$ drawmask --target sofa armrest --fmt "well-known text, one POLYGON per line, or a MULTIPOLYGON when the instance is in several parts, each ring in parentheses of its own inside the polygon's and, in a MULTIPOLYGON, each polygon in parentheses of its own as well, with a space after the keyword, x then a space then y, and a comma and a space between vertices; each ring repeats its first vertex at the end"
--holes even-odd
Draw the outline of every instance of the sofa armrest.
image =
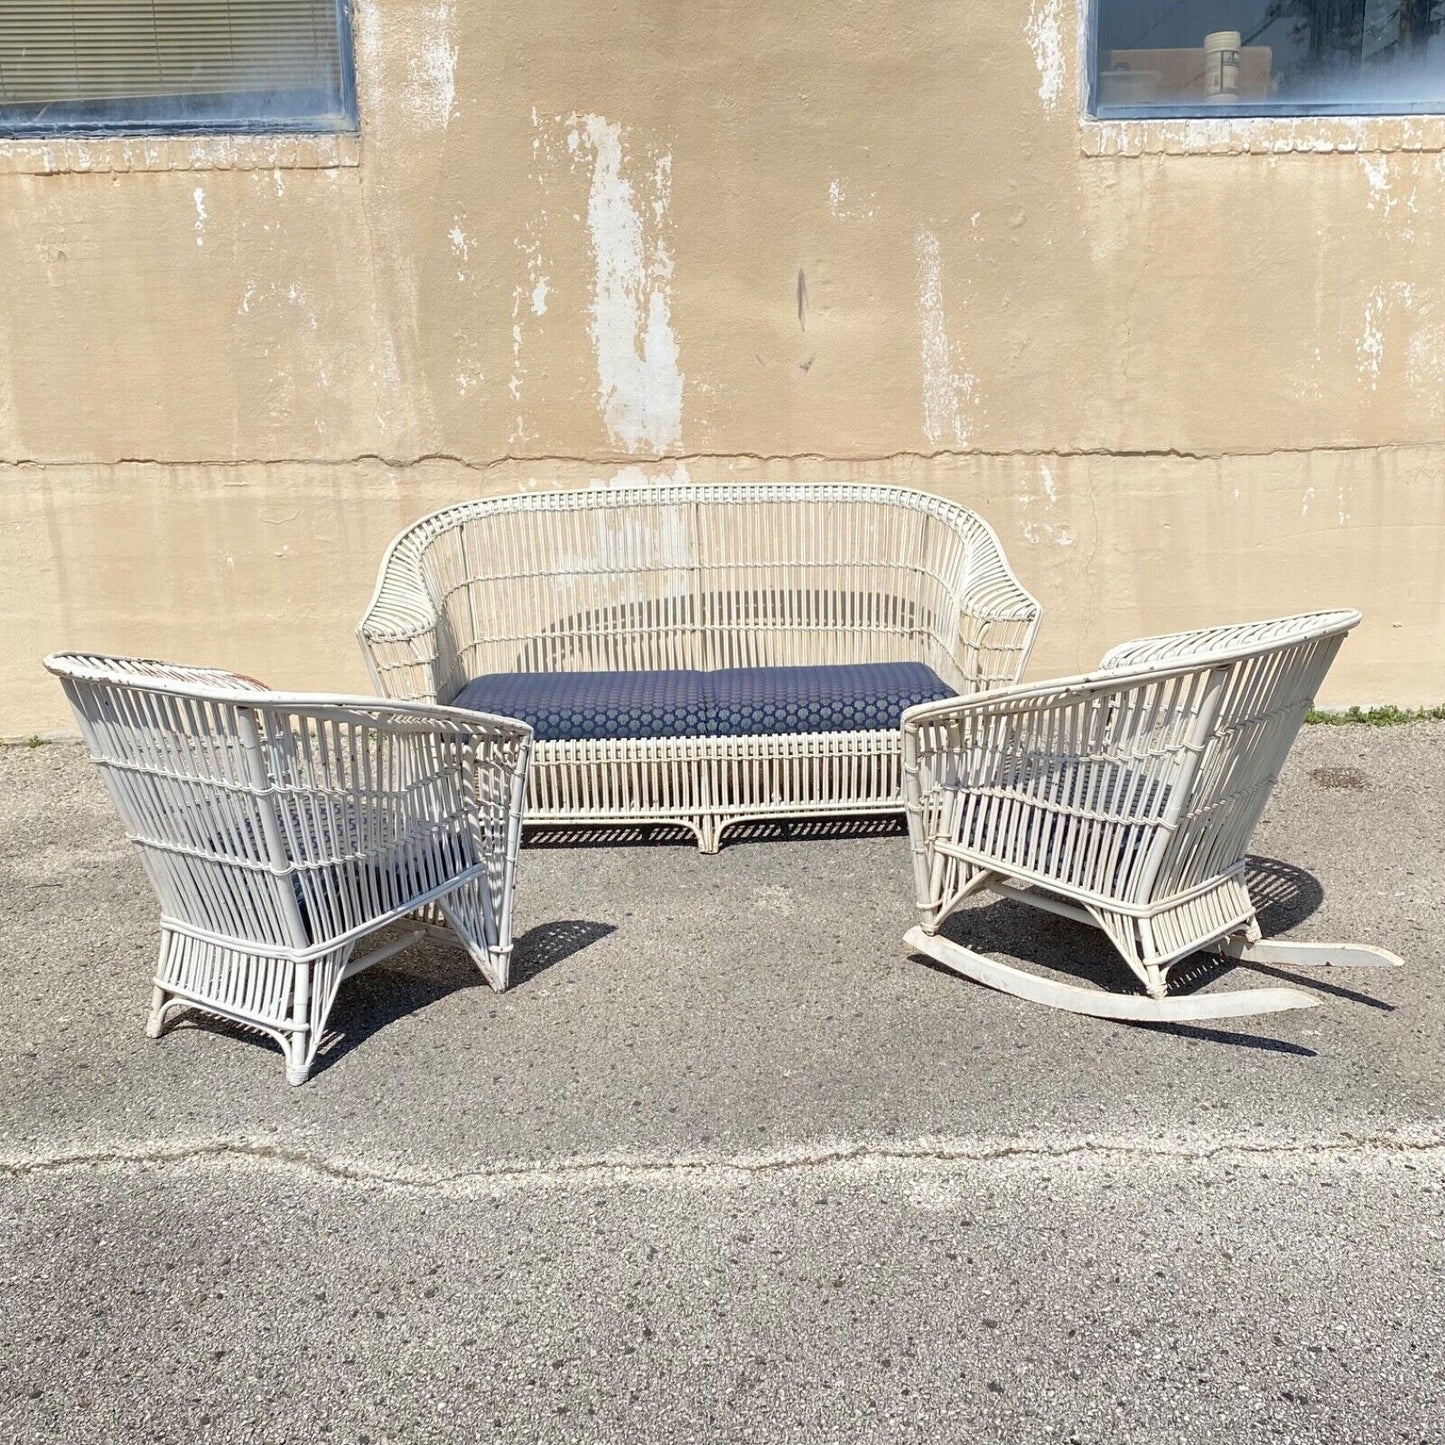
POLYGON ((1018 581, 991 526, 975 515, 973 533, 966 541, 966 560, 956 597, 957 623, 952 656, 969 691, 986 691, 1016 683, 1022 674, 1035 641, 1042 610, 1039 603, 1018 581))
POLYGON ((438 702, 445 692, 439 653, 439 612, 427 588, 415 558, 398 550, 398 542, 394 542, 383 558, 374 592, 356 632, 374 686, 381 696, 407 701, 438 702))

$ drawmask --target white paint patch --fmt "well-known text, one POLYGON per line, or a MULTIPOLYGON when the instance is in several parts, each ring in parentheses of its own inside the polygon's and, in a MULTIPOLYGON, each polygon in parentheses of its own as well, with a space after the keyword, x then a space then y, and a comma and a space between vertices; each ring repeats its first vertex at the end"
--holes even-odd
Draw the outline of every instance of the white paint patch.
POLYGON ((387 132, 398 119, 415 128, 444 128, 448 125, 455 100, 455 73, 458 53, 455 37, 455 0, 437 0, 432 4, 417 4, 407 7, 405 45, 393 46, 382 34, 382 10, 386 0, 354 0, 353 27, 357 72, 367 93, 375 98, 374 117, 368 116, 368 124, 387 132), (403 55, 406 67, 404 74, 396 73, 403 55))
POLYGON ((468 272, 464 269, 469 260, 471 240, 466 234, 457 217, 448 234, 448 238, 452 252, 457 262, 456 278, 459 283, 464 283, 468 278, 468 272))
POLYGON ((833 178, 829 183, 828 201, 830 214, 834 220, 847 223, 869 222, 874 218, 876 207, 876 194, 872 192, 860 197, 845 185, 841 178, 833 178))
POLYGON ((1389 158, 1383 154, 1375 156, 1361 153, 1360 159, 1365 172, 1369 193, 1368 209, 1374 210, 1386 197, 1389 187, 1389 178, 1388 174, 1389 158))
POLYGON ((1032 0, 1024 31, 1025 38, 1030 47, 1040 78, 1038 94, 1047 110, 1054 111, 1063 93, 1066 74, 1065 52, 1061 11, 1063 0, 1032 0))
POLYGON ((1381 323, 1385 302, 1383 289, 1377 287, 1366 301, 1362 332, 1356 343, 1361 378, 1372 392, 1377 388, 1384 354, 1384 341, 1381 323))
POLYGON ((1393 305, 1400 305, 1413 314, 1415 307, 1415 293, 1413 284, 1407 281, 1375 286, 1366 301, 1361 333, 1356 341, 1359 374, 1362 382, 1373 392, 1377 389, 1386 352, 1384 325, 1387 310, 1393 305))
POLYGON ((449 122, 455 98, 455 71, 458 53, 455 38, 455 15, 452 0, 440 0, 434 8, 422 10, 417 18, 409 60, 410 72, 409 98, 413 112, 418 118, 444 130, 449 122))
POLYGON ((195 211, 194 229, 195 233, 195 242, 198 247, 204 247, 205 231, 205 226, 207 219, 207 212, 205 204, 205 194, 202 187, 197 186, 193 192, 193 200, 195 211))
POLYGON ((529 223, 524 234, 516 243, 522 257, 527 278, 514 286, 512 301, 512 326, 513 358, 508 391, 517 407, 511 433, 513 446, 519 446, 530 439, 521 403, 527 371, 524 359, 524 313, 529 307, 533 315, 540 316, 546 312, 547 281, 543 271, 536 223, 529 223))
POLYGON ((593 165, 586 218, 594 264, 594 288, 590 314, 602 414, 609 438, 629 452, 648 450, 661 454, 680 445, 684 378, 678 367, 679 353, 670 318, 670 285, 673 268, 666 235, 670 190, 670 154, 658 155, 650 172, 651 204, 640 207, 631 182, 625 176, 621 125, 597 115, 572 117, 567 144, 573 154, 590 153, 593 165))
POLYGON ((930 444, 936 446, 949 434, 959 446, 968 442, 969 428, 963 412, 963 404, 974 399, 977 383, 973 375, 956 367, 953 348, 948 336, 942 298, 941 260, 938 239, 932 232, 923 229, 916 237, 915 250, 918 278, 924 417, 924 430, 930 444))
POLYGON ((1418 212, 1418 186, 1413 183, 1407 193, 1399 194, 1392 184, 1389 155, 1373 156, 1361 153, 1360 158, 1365 173, 1369 194, 1366 208, 1380 214, 1383 220, 1397 228, 1402 240, 1414 239, 1414 222, 1418 212))
POLYGON ((684 485, 692 482, 686 463, 679 461, 670 470, 646 469, 635 464, 620 468, 607 478, 594 480, 592 485, 615 489, 623 489, 644 486, 684 485))
MULTIPOLYGON (((1076 538, 1069 527, 1045 518, 1039 518, 1029 515, 1037 499, 1025 488, 1019 492, 1019 504, 1025 515, 1021 524, 1021 532, 1025 539, 1031 543, 1068 547, 1075 544, 1076 538)), ((1048 463, 1040 461, 1040 477, 1047 506, 1052 511, 1058 500, 1058 490, 1052 470, 1048 463)))
POLYGON ((1067 527, 1044 521, 1025 520, 1021 530, 1024 537, 1029 543, 1055 545, 1061 547, 1068 547, 1074 545, 1076 539, 1067 527))

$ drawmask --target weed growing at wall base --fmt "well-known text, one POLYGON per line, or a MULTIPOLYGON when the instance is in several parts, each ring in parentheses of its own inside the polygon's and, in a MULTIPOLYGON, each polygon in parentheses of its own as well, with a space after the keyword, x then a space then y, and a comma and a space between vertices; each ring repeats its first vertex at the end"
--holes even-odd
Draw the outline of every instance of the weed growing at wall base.
POLYGON ((1445 720, 1445 705, 1416 709, 1402 709, 1392 704, 1369 708, 1353 707, 1340 711, 1313 709, 1307 716, 1306 723, 1328 725, 1361 724, 1377 727, 1394 726, 1420 721, 1434 721, 1445 720))

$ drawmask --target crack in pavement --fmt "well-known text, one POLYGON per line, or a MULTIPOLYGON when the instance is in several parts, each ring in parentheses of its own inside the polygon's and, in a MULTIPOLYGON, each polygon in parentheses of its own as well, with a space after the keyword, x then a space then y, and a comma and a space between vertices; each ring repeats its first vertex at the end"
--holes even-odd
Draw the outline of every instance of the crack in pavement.
POLYGON ((1065 1161, 1179 1164, 1307 1161, 1364 1166, 1420 1160, 1445 1163, 1445 1134, 1342 1136, 1304 1140, 1259 1139, 1242 1136, 1190 1141, 1082 1138, 1071 1140, 1028 1139, 1011 1142, 943 1141, 824 1143, 808 1148, 738 1156, 607 1157, 501 1162, 473 1170, 436 1172, 342 1160, 291 1145, 239 1138, 79 1150, 0 1158, 0 1180, 202 1164, 250 1167, 308 1174, 327 1182, 395 1192, 453 1195, 493 1195, 505 1190, 678 1184, 726 1187, 758 1178, 828 1171, 857 1177, 918 1174, 943 1166, 1047 1163, 1065 1161))

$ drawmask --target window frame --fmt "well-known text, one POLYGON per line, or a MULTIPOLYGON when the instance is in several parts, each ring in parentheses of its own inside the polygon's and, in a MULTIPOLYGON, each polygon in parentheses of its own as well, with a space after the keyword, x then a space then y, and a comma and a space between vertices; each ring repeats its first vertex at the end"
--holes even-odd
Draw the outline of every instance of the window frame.
POLYGON ((188 118, 148 121, 129 119, 107 122, 66 120, 19 126, 0 117, 0 143, 54 143, 69 141, 163 139, 167 137, 225 137, 346 136, 360 133, 353 18, 353 0, 334 0, 338 19, 337 33, 341 106, 336 118, 304 117, 281 120, 272 119, 200 121, 188 118))
POLYGON ((1222 121, 1292 121, 1335 118, 1356 119, 1420 119, 1445 116, 1445 98, 1425 101, 1382 104, 1369 102, 1329 102, 1297 103, 1249 102, 1235 105, 1204 101, 1192 104, 1112 105, 1101 109, 1097 100, 1099 11, 1105 0, 1078 0, 1082 33, 1081 99, 1082 119, 1094 123, 1157 121, 1165 122, 1222 121))

